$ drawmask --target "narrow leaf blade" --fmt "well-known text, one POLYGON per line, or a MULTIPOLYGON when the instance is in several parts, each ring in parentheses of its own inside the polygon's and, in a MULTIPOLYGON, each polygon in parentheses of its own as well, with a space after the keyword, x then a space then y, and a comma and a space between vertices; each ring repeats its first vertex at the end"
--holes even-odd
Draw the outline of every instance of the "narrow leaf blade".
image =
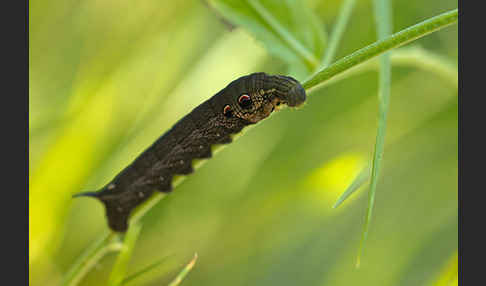
POLYGON ((192 269, 194 266, 198 257, 197 253, 196 252, 194 256, 191 260, 182 270, 168 286, 175 286, 179 285, 182 281, 192 269))
POLYGON ((355 178, 342 195, 341 195, 333 206, 333 208, 337 208, 340 205, 357 190, 361 187, 369 180, 370 176, 370 168, 368 163, 358 174, 355 178))
POLYGON ((334 58, 334 56, 348 22, 351 14, 355 6, 356 0, 344 0, 332 32, 330 38, 326 52, 322 60, 321 68, 328 66, 334 58))
POLYGON ((166 256, 162 258, 149 265, 130 275, 125 278, 121 283, 121 285, 125 285, 130 282, 132 282, 137 279, 146 274, 154 269, 158 267, 164 262, 165 262, 168 257, 169 256, 166 256))
MULTIPOLYGON (((368 205, 366 214, 364 227, 360 243, 359 251, 356 266, 358 269, 360 266, 361 257, 368 234, 370 222, 371 222, 377 184, 380 172, 381 164, 383 157, 387 118, 389 107, 389 102, 391 87, 391 63, 389 53, 384 53, 380 59, 379 88, 379 114, 378 127, 374 152, 372 166, 368 205)), ((389 0, 374 0, 375 12, 375 19, 377 24, 378 38, 381 40, 385 39, 390 35, 392 30, 391 11, 389 0)))

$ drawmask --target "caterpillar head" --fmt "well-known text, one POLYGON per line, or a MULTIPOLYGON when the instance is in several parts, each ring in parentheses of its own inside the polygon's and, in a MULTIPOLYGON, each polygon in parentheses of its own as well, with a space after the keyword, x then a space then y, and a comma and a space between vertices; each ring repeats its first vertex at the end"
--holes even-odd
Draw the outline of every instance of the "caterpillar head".
POLYGON ((279 108, 283 104, 293 107, 299 106, 305 102, 306 98, 306 94, 304 89, 297 80, 287 76, 276 75, 270 76, 263 73, 255 73, 232 82, 228 87, 222 101, 222 107, 221 111, 226 118, 239 118, 251 123, 255 123, 269 116, 274 110, 279 108))

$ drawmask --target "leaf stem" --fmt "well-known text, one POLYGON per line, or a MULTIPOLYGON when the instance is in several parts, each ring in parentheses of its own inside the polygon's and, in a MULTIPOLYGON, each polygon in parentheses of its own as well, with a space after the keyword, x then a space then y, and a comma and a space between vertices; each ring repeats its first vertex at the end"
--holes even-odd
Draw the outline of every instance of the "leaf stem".
POLYGON ((123 243, 123 247, 119 253, 111 272, 107 285, 111 286, 117 286, 121 285, 125 277, 128 266, 130 260, 137 240, 141 231, 142 225, 137 223, 131 225, 126 234, 123 243))
POLYGON ((399 47, 419 38, 446 27, 456 22, 458 18, 458 10, 455 9, 431 18, 396 33, 386 38, 373 43, 337 61, 328 67, 321 70, 312 76, 303 83, 303 87, 307 90, 311 89, 329 80, 339 74, 368 60, 394 48, 399 47))
MULTIPOLYGON (((395 50, 391 53, 391 62, 393 66, 404 67, 413 67, 427 71, 435 74, 443 79, 445 83, 449 84, 456 88, 458 87, 458 74, 457 67, 447 59, 440 56, 432 52, 423 49, 419 47, 412 47, 408 48, 402 48, 395 50)), ((319 87, 322 87, 350 77, 351 76, 371 70, 379 70, 379 62, 377 58, 373 58, 359 65, 353 67, 335 76, 329 80, 319 85, 319 87)))

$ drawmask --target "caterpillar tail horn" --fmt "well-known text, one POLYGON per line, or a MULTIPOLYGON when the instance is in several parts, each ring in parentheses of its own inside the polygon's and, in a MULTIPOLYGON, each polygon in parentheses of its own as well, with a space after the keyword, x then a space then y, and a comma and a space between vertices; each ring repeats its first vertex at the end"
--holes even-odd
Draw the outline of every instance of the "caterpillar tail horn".
POLYGON ((89 191, 76 194, 72 196, 73 198, 82 197, 93 197, 99 200, 103 203, 105 209, 105 213, 108 219, 108 223, 110 228, 114 231, 119 232, 126 232, 128 225, 128 220, 131 208, 126 207, 122 207, 121 203, 116 200, 110 199, 100 191, 89 191))
POLYGON ((87 192, 83 192, 72 195, 72 198, 83 197, 83 196, 94 197, 98 198, 99 197, 99 193, 96 191, 85 191, 87 192))

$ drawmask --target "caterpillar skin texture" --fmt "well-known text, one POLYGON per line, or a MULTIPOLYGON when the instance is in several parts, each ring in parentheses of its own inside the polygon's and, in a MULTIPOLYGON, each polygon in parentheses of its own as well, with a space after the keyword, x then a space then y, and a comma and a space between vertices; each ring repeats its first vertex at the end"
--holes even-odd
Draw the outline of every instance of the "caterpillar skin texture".
POLYGON ((292 107, 301 105, 306 99, 305 91, 298 81, 288 76, 276 75, 268 75, 264 73, 254 73, 237 79, 219 92, 198 106, 174 125, 170 130, 163 135, 124 169, 110 182, 99 191, 81 193, 74 196, 90 196, 99 199, 105 206, 109 226, 113 231, 124 232, 128 229, 128 219, 131 212, 134 208, 150 197, 154 191, 171 192, 172 188, 172 180, 175 175, 187 175, 193 172, 192 159, 207 159, 212 156, 211 146, 217 144, 227 144, 232 142, 231 135, 238 133, 246 126, 256 123, 267 117, 282 103, 292 107))

